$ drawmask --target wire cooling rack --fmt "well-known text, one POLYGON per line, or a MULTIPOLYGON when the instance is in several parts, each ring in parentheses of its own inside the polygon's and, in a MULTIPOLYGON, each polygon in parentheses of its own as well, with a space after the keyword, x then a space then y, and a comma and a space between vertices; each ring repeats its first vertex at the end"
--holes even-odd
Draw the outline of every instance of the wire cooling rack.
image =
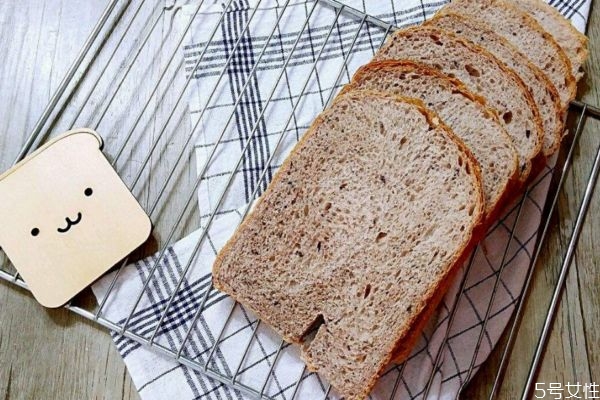
MULTIPOLYGON (((168 246, 198 225, 196 190, 203 175, 197 177, 188 162, 193 156, 193 139, 197 126, 192 126, 185 100, 192 78, 202 59, 208 56, 210 46, 219 25, 214 27, 199 53, 195 66, 185 65, 181 46, 200 7, 204 1, 200 0, 193 13, 188 23, 179 28, 173 22, 181 12, 183 4, 174 3, 166 7, 162 1, 129 1, 111 0, 22 148, 15 163, 33 151, 48 138, 74 126, 89 126, 101 132, 120 132, 107 140, 108 147, 105 151, 118 171, 152 218, 155 228, 154 234, 163 255, 168 246), (150 65, 141 61, 150 53, 160 61, 150 65), (180 69, 186 68, 191 71, 185 79, 180 69)), ((193 310, 194 319, 181 345, 174 348, 154 340, 185 277, 186 269, 174 289, 150 335, 139 332, 130 325, 131 314, 124 322, 112 321, 103 314, 104 306, 126 261, 118 269, 104 298, 95 305, 80 305, 77 300, 65 305, 68 309, 137 342, 153 347, 156 351, 254 397, 268 399, 265 389, 273 371, 272 366, 263 383, 252 387, 239 381, 240 368, 251 344, 245 350, 242 359, 232 375, 225 375, 211 367, 211 359, 222 340, 223 330, 216 339, 207 357, 201 360, 187 356, 184 347, 194 324, 202 313, 213 286, 208 287, 198 307, 193 310)), ((331 33, 340 29, 342 18, 355 20, 356 29, 347 42, 342 44, 344 62, 337 73, 337 81, 324 104, 328 105, 355 67, 349 66, 349 59, 366 26, 378 40, 377 48, 396 27, 334 0, 317 0, 312 3, 305 27, 311 14, 320 8, 327 8, 336 15, 329 27, 322 47, 316 56, 303 90, 307 87, 322 54, 326 54, 329 46, 341 46, 331 40, 331 33)), ((600 169, 600 148, 598 148, 548 311, 523 392, 526 399, 531 392, 578 240, 600 169)), ((536 264, 578 141, 588 117, 600 119, 600 109, 577 101, 571 107, 572 120, 570 145, 564 149, 555 173, 554 183, 546 204, 542 226, 537 238, 532 265, 536 264)), ((498 394, 523 312, 524 299, 529 289, 534 268, 530 268, 522 295, 518 298, 516 314, 512 320, 489 398, 495 398, 498 394)), ((0 278, 26 289, 26 284, 10 264, 5 262, 0 270, 0 278)), ((476 361, 483 334, 481 334, 467 374, 467 382, 477 366, 476 361)), ((400 367, 389 398, 394 399, 403 371, 400 367)), ((292 391, 291 399, 295 398, 306 371, 302 370, 292 391)), ((212 223, 221 206, 221 202, 209 213, 207 227, 212 223)), ((501 266, 491 296, 495 296, 505 264, 501 266)), ((221 68, 219 82, 229 67, 231 56, 221 68)), ((427 398, 435 373, 430 378, 422 397, 427 398)), ((302 112, 302 107, 296 102, 290 116, 302 112)), ((293 52, 299 43, 300 34, 291 39, 293 52)), ((229 0, 222 9, 221 22, 233 0, 229 0)), ((283 340, 274 354, 274 365, 284 345, 283 340)), ((449 331, 455 316, 456 306, 450 313, 449 331)), ((483 333, 490 317, 489 308, 483 322, 483 333)), ((276 24, 266 41, 265 48, 275 33, 276 24)), ((438 356, 433 371, 437 371, 441 361, 438 356)), ((232 111, 240 106, 241 93, 232 111)), ((252 13, 243 31, 247 29, 253 17, 252 13)), ((235 50, 242 44, 239 39, 234 46, 235 50)), ((520 216, 522 202, 516 204, 520 216)), ((331 388, 327 388, 324 398, 328 398, 331 388)), ((209 107, 213 92, 204 108, 209 107)), ((157 262, 151 270, 150 275, 157 269, 157 262)), ((285 67, 279 71, 280 77, 285 73, 285 67)), ((253 333, 259 328, 256 322, 253 333)))

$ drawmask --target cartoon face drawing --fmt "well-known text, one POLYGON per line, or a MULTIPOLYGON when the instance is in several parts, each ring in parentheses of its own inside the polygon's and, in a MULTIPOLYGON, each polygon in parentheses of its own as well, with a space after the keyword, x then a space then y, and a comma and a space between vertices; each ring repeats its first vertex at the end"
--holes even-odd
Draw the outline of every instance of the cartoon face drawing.
POLYGON ((0 176, 0 245, 21 275, 38 301, 46 307, 57 307, 64 304, 147 240, 152 229, 149 218, 101 152, 102 140, 95 132, 87 129, 79 129, 67 132, 54 139, 0 176))

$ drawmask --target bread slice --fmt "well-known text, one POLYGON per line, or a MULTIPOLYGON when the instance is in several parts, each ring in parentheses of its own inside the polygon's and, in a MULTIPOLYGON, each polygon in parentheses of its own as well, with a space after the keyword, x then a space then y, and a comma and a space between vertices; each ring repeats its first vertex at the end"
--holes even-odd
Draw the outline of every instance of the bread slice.
POLYGON ((513 0, 518 7, 526 11, 548 32, 553 36, 556 41, 566 54, 572 65, 572 73, 576 80, 580 80, 584 73, 583 69, 583 65, 587 58, 588 54, 588 38, 574 27, 572 23, 563 16, 552 6, 541 0, 513 0))
POLYGON ((532 95, 540 112, 544 129, 543 152, 546 157, 552 155, 559 147, 564 131, 565 112, 561 105, 560 97, 555 87, 540 69, 533 64, 509 42, 503 37, 491 30, 487 24, 475 20, 471 18, 452 13, 446 13, 432 19, 426 24, 454 33, 483 47, 499 59, 520 76, 532 95))
POLYGON ((518 178, 518 157, 510 138, 495 114, 484 105, 484 100, 468 91, 460 81, 450 78, 438 71, 427 66, 409 61, 396 61, 388 60, 368 64, 357 71, 349 84, 344 87, 342 95, 353 90, 373 90, 420 99, 460 138, 471 151, 480 164, 485 200, 485 215, 493 219, 510 188, 518 178))
POLYGON ((520 179, 525 182, 531 170, 532 162, 541 154, 543 133, 543 129, 539 112, 532 97, 522 80, 488 51, 449 32, 430 27, 421 26, 395 32, 376 54, 373 60, 406 59, 426 64, 462 81, 469 90, 486 99, 487 104, 498 113, 510 136, 519 155, 520 179))
POLYGON ((487 23, 495 32, 509 40, 521 53, 526 55, 536 66, 542 70, 554 85, 561 97, 561 104, 565 109, 574 98, 576 93, 576 81, 571 72, 571 64, 565 53, 554 39, 551 34, 545 31, 534 18, 511 2, 504 0, 454 0, 441 9, 438 13, 441 14, 451 12, 470 17, 487 23))
POLYGON ((484 205, 479 170, 471 154, 455 135, 418 101, 374 92, 355 91, 337 98, 330 108, 320 115, 284 163, 252 211, 220 253, 213 267, 213 281, 216 287, 237 299, 292 342, 303 342, 302 355, 311 370, 319 371, 347 400, 364 399, 391 358, 395 349, 411 331, 411 326, 446 279, 470 244, 473 230, 480 223, 484 205), (318 329, 311 341, 305 335, 316 325, 318 329))

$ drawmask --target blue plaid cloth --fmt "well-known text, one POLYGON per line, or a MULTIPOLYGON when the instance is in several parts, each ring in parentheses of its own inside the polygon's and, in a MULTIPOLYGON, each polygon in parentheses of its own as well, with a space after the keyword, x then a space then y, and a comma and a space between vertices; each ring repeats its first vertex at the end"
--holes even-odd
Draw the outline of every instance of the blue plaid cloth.
MULTIPOLYGON (((198 193, 202 228, 168 248, 153 277, 148 274, 157 257, 141 261, 125 268, 106 304, 104 313, 109 319, 124 324, 146 279, 151 281, 129 322, 129 329, 147 338, 152 334, 184 271, 188 270, 162 322, 155 343, 176 352, 185 340, 182 356, 208 365, 208 370, 232 378, 235 374, 236 382, 278 399, 303 399, 324 399, 329 385, 317 374, 305 371, 297 347, 281 343, 281 339, 250 312, 210 286, 210 270, 217 253, 237 227, 255 198, 261 194, 280 164, 316 116, 358 67, 368 62, 385 37, 386 29, 344 12, 340 14, 324 3, 305 0, 221 0, 190 4, 184 8, 193 23, 184 51, 186 75, 194 74, 189 106, 192 124, 197 125, 196 158, 198 173, 204 175, 198 193), (206 41, 214 31, 216 37, 207 45, 206 41), (220 336, 216 352, 210 350, 220 336)), ((468 378, 469 365, 474 361, 476 371, 497 342, 519 298, 531 258, 554 163, 552 159, 543 173, 532 183, 526 196, 516 201, 490 231, 451 288, 405 364, 389 366, 372 393, 371 399, 421 399, 437 358, 441 359, 428 398, 453 399, 468 378), (489 298, 503 267, 495 298, 489 298), (453 323, 449 325, 450 309, 458 307, 453 323), (466 282, 459 297, 460 284, 466 272, 466 282), (490 318, 484 329, 484 318, 489 309, 490 318), (522 207, 521 217, 515 224, 516 216, 522 207), (481 335, 481 347, 475 351, 481 335)), ((246 399, 251 397, 127 338, 114 334, 114 340, 143 399, 246 399)), ((446 1, 416 0, 373 1, 347 0, 346 4, 398 26, 421 23, 446 1)), ((585 28, 591 0, 560 0, 551 2, 581 30, 585 28)), ((95 294, 102 299, 113 276, 109 276, 94 285, 95 294)), ((328 398, 339 398, 333 390, 328 398)))

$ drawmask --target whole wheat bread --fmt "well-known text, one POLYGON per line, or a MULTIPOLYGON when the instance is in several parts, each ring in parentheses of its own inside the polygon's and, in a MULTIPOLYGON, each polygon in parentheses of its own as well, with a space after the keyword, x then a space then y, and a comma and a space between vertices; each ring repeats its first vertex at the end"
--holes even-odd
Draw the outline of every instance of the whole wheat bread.
POLYGON ((504 38, 496 33, 486 24, 468 17, 452 13, 446 13, 435 17, 426 24, 452 32, 483 47, 518 74, 527 86, 535 101, 542 119, 544 130, 543 150, 546 157, 552 155, 559 147, 564 131, 563 121, 565 117, 559 94, 554 86, 540 69, 536 66, 513 45, 504 38))
POLYGON ((395 32, 376 54, 373 60, 410 60, 426 64, 462 81, 469 90, 486 99, 487 104, 498 113, 519 154, 520 178, 525 182, 531 170, 532 161, 542 154, 543 127, 537 106, 522 80, 511 70, 486 50, 449 32, 430 27, 416 27, 395 32))
POLYGON ((542 70, 554 85, 561 98, 561 105, 566 109, 576 93, 576 81, 571 72, 571 64, 565 53, 555 40, 550 33, 546 32, 534 18, 511 2, 504 0, 454 0, 441 9, 438 14, 450 12, 468 16, 474 19, 487 23, 495 32, 504 37, 516 47, 521 53, 526 55, 536 66, 542 70))
POLYGON ((460 138, 471 151, 479 163, 481 169, 486 208, 485 212, 489 219, 493 219, 496 213, 513 183, 518 177, 518 157, 510 138, 495 114, 484 105, 484 100, 469 92, 459 80, 448 77, 440 72, 425 65, 407 61, 395 61, 389 60, 368 64, 357 71, 350 83, 343 88, 342 95, 353 90, 373 90, 420 99, 460 138))
POLYGON ((565 52, 572 65, 572 73, 577 81, 584 75, 583 65, 588 55, 588 38, 574 27, 572 23, 563 16, 553 7, 541 0, 513 0, 517 6, 528 12, 543 28, 553 36, 556 41, 565 52))
POLYGON ((313 340, 303 343, 302 354, 310 369, 319 371, 347 400, 365 398, 386 365, 436 291, 446 282, 471 241, 473 231, 483 215, 483 196, 477 163, 461 141, 418 101, 372 92, 355 91, 340 97, 317 119, 284 163, 253 210, 218 256, 213 269, 214 285, 240 301, 292 342, 301 342, 317 321, 322 321, 313 340))

